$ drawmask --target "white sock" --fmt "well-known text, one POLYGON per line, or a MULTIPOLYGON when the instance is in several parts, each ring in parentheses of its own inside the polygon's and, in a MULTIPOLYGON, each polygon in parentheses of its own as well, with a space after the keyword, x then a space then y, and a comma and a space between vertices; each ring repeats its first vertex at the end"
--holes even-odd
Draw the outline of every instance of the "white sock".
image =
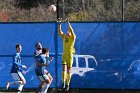
POLYGON ((19 92, 20 90, 21 92, 24 85, 22 84, 20 84, 18 88, 19 92))
POLYGON ((49 89, 50 84, 46 84, 41 91, 41 93, 47 93, 48 87, 49 89))
POLYGON ((22 83, 22 81, 13 81, 15 82, 10 82, 10 85, 21 85, 22 83))

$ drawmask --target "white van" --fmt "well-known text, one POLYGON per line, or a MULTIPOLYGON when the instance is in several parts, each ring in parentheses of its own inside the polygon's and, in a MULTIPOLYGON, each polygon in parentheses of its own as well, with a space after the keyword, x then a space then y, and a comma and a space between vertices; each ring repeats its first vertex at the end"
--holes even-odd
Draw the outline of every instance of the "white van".
POLYGON ((72 73, 74 74, 78 74, 79 76, 83 76, 85 72, 93 70, 95 70, 96 67, 98 63, 97 62, 94 56, 90 55, 81 55, 75 54, 74 57, 74 61, 72 69, 72 73), (91 65, 93 66, 90 66, 91 65))

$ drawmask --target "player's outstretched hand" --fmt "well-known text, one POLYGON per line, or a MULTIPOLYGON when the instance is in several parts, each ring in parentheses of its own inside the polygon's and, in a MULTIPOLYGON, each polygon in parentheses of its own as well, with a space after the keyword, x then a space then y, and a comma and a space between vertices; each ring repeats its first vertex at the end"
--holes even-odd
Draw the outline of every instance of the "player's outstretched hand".
POLYGON ((68 18, 65 19, 68 24, 70 20, 69 18, 68 18))
POLYGON ((22 65, 22 68, 28 68, 24 65, 22 65))
POLYGON ((22 71, 23 74, 26 74, 26 71, 22 71))
POLYGON ((54 57, 50 57, 50 61, 53 61, 54 59, 54 57))
POLYGON ((62 18, 58 18, 57 21, 59 25, 63 22, 63 19, 62 18))
POLYGON ((52 57, 49 58, 51 59, 47 62, 46 62, 45 66, 48 66, 49 65, 51 61, 53 61, 54 58, 52 57))

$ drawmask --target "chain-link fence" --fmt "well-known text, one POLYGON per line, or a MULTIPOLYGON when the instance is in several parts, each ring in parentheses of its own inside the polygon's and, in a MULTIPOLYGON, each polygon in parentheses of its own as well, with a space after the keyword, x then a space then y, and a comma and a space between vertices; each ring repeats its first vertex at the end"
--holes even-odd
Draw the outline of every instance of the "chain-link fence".
MULTIPOLYGON (((121 21, 121 0, 71 0, 67 0, 64 2, 60 2, 60 10, 59 15, 63 17, 69 16, 72 19, 70 20, 77 21, 121 21)), ((65 0, 61 0, 63 1, 65 0)))
POLYGON ((140 21, 140 0, 1 0, 0 3, 0 21, 3 22, 41 22, 54 21, 59 17, 65 18, 69 16, 72 21, 140 21), (48 7, 53 4, 57 7, 57 11, 55 12, 50 12, 48 11, 48 7))
POLYGON ((124 21, 140 21, 140 0, 125 0, 124 5, 124 21))

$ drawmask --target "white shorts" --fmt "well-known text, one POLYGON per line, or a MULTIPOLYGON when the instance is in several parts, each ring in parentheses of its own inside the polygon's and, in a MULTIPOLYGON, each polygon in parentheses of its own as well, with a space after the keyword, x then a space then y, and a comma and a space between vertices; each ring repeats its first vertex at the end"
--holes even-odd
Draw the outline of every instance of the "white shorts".
POLYGON ((24 79, 25 79, 22 73, 20 72, 16 73, 11 73, 12 76, 15 81, 20 81, 24 79))
POLYGON ((45 81, 49 79, 49 77, 45 74, 41 76, 37 76, 40 81, 45 81))

